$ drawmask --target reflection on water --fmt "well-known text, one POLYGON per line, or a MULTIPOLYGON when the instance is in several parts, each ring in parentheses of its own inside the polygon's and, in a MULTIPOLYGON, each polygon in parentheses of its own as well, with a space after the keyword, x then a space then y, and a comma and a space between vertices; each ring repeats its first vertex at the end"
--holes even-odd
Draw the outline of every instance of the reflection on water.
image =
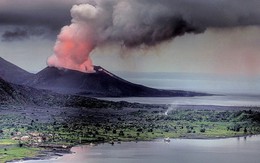
POLYGON ((45 161, 33 161, 31 162, 54 163, 127 163, 260 163, 260 136, 253 136, 251 137, 232 138, 224 139, 209 139, 205 140, 195 139, 171 139, 172 142, 166 143, 162 140, 158 140, 150 142, 130 142, 119 144, 112 146, 109 144, 103 144, 96 146, 80 146, 72 148, 73 154, 69 154, 57 159, 45 161))

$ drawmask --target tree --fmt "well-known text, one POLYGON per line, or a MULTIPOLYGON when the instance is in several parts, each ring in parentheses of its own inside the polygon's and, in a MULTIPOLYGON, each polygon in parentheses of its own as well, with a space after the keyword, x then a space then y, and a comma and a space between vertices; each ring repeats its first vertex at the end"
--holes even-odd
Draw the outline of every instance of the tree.
POLYGON ((23 144, 20 140, 18 144, 18 145, 20 148, 23 147, 23 144))
POLYGON ((120 129, 119 136, 124 136, 124 132, 121 130, 120 129))
POLYGON ((247 133, 247 128, 245 126, 244 131, 244 133, 247 133))

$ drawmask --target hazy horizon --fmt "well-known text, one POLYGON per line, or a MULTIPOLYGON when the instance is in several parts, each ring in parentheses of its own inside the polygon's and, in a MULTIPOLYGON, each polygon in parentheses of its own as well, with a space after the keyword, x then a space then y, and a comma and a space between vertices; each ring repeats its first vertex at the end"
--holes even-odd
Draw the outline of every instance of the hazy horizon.
MULTIPOLYGON (((104 68, 118 76, 131 82, 155 88, 164 89, 174 89, 192 91, 197 91, 210 93, 221 94, 234 94, 255 95, 259 95, 260 89, 260 85, 258 84, 260 81, 260 76, 255 76, 253 77, 236 75, 232 76, 220 74, 200 73, 191 73, 185 72, 187 73, 175 72, 141 72, 119 71, 111 71, 102 65, 103 69, 104 68)), ((42 70, 36 71, 26 71, 36 74, 42 70)))

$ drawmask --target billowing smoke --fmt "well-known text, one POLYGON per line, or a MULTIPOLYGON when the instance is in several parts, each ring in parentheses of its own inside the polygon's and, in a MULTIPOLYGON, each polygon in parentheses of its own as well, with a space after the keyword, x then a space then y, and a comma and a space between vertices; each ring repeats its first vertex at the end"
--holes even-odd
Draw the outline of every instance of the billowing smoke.
POLYGON ((152 46, 171 39, 177 36, 180 36, 186 33, 198 33, 202 32, 209 27, 216 27, 218 28, 259 24, 259 21, 252 21, 254 17, 259 17, 259 10, 253 10, 249 13, 250 5, 243 8, 239 7, 233 1, 222 3, 218 1, 206 4, 204 0, 198 0, 197 4, 189 0, 105 0, 92 0, 87 3, 73 6, 71 10, 71 14, 72 18, 71 25, 63 27, 57 39, 54 49, 54 54, 48 60, 48 66, 62 67, 87 72, 93 72, 93 67, 90 54, 95 47, 104 44, 117 43, 127 48, 134 48, 142 46, 152 46))
POLYGON ((48 65, 51 66, 67 68, 87 72, 93 72, 93 67, 90 55, 91 51, 98 45, 113 42, 117 42, 128 48, 142 46, 140 45, 151 46, 179 35, 181 35, 187 32, 198 32, 199 30, 186 21, 177 13, 172 12, 167 8, 159 3, 148 10, 146 5, 135 1, 134 2, 124 1, 109 0, 107 1, 97 1, 91 4, 86 4, 74 5, 71 10, 72 21, 71 25, 63 27, 57 39, 54 49, 54 53, 48 60, 48 65), (138 6, 140 12, 136 12, 138 6))

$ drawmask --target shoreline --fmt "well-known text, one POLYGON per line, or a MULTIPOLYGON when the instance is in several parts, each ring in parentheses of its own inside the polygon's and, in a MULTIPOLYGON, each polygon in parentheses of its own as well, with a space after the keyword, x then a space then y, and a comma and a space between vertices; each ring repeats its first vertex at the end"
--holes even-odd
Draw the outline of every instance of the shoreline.
MULTIPOLYGON (((163 140, 165 139, 161 137, 150 140, 141 140, 135 141, 137 140, 126 141, 114 142, 114 144, 112 144, 109 142, 97 142, 81 144, 76 144, 66 149, 59 150, 55 149, 49 148, 44 149, 38 153, 39 154, 34 157, 27 157, 22 159, 18 159, 9 161, 6 162, 9 163, 20 162, 38 160, 50 160, 54 159, 56 160, 63 156, 67 154, 71 154, 75 153, 70 150, 74 147, 88 145, 86 146, 91 146, 93 143, 93 146, 97 146, 101 144, 111 144, 112 146, 116 144, 120 144, 119 145, 122 143, 133 142, 139 143, 137 142, 154 142, 157 140, 163 140)), ((211 137, 184 137, 170 138, 170 140, 178 139, 179 140, 216 140, 225 139, 238 138, 242 138, 256 136, 260 136, 260 134, 246 134, 248 135, 230 136, 211 137)))

